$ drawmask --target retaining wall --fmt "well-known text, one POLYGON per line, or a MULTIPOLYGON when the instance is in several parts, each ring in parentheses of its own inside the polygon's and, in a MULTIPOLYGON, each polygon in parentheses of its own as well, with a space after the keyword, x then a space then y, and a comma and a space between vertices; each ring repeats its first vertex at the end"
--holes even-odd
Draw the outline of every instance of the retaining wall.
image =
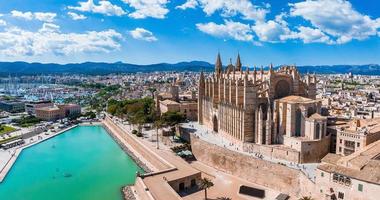
POLYGON ((193 135, 191 135, 191 144, 193 153, 196 159, 212 167, 222 171, 242 178, 254 183, 265 186, 278 191, 289 194, 291 196, 299 197, 304 195, 310 196, 314 196, 315 192, 315 184, 307 178, 302 172, 282 165, 259 159, 232 151, 204 141, 193 135))

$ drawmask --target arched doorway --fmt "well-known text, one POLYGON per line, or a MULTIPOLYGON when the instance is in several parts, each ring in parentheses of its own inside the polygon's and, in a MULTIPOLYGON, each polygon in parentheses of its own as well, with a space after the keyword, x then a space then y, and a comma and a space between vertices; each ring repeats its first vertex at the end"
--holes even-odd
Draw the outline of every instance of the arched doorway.
POLYGON ((291 88, 289 82, 285 80, 282 80, 278 81, 275 87, 275 99, 279 99, 290 95, 291 91, 291 88))
POLYGON ((297 109, 296 114, 295 130, 295 135, 296 137, 300 137, 301 135, 301 122, 302 114, 300 109, 297 109))
POLYGON ((217 115, 214 115, 213 120, 213 131, 218 132, 218 120, 216 116, 217 115))

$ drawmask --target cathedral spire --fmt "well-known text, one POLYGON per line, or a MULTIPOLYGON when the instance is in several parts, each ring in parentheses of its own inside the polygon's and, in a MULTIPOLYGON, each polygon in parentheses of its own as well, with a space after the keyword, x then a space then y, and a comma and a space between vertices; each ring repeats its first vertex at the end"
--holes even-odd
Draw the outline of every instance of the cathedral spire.
POLYGON ((240 55, 239 52, 237 57, 236 64, 236 69, 237 71, 241 71, 242 64, 241 63, 240 55))
POLYGON ((202 69, 200 76, 200 80, 203 81, 204 81, 204 74, 202 69))
POLYGON ((271 76, 273 72, 273 67, 272 62, 269 66, 269 73, 268 71, 269 76, 271 76))
POLYGON ((235 67, 233 67, 232 71, 233 69, 233 79, 235 79, 235 67))
POLYGON ((215 65, 215 73, 218 75, 220 75, 222 71, 222 64, 220 54, 218 51, 217 59, 215 65))

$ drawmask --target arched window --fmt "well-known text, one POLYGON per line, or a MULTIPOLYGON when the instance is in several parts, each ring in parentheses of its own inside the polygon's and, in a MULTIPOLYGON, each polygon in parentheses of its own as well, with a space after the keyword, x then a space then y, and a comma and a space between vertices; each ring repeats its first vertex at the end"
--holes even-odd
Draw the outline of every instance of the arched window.
POLYGON ((284 80, 279 80, 281 81, 278 81, 275 87, 275 99, 279 99, 290 95, 291 91, 291 87, 288 81, 284 80))
POLYGON ((318 122, 316 125, 316 131, 315 135, 316 139, 319 139, 320 137, 320 126, 318 122))
MULTIPOLYGON (((325 125, 323 122, 321 130, 321 135, 323 139, 325 135, 325 125)), ((327 134, 326 135, 327 137, 327 134)))
POLYGON ((300 137, 301 135, 301 122, 302 114, 300 109, 297 109, 296 114, 296 121, 295 126, 296 124, 295 131, 295 135, 296 137, 300 137))
POLYGON ((213 121, 213 130, 216 132, 218 132, 218 120, 216 116, 214 114, 213 121))

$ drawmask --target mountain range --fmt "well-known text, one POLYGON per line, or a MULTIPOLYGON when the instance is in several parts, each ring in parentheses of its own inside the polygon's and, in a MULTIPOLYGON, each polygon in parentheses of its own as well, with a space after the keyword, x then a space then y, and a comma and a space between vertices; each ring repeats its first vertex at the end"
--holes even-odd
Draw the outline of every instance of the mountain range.
MULTIPOLYGON (((51 74, 75 74, 98 75, 102 75, 116 73, 133 73, 140 72, 173 71, 211 71, 214 69, 214 65, 203 61, 192 61, 190 62, 181 62, 173 64, 166 63, 162 63, 147 65, 141 65, 124 63, 120 62, 112 63, 90 62, 66 64, 46 63, 8 62, 0 62, 0 76, 30 75, 51 74)), ((380 75, 380 65, 376 64, 369 64, 367 65, 330 65, 308 66, 297 66, 301 73, 333 74, 349 73, 365 75, 380 75)))

